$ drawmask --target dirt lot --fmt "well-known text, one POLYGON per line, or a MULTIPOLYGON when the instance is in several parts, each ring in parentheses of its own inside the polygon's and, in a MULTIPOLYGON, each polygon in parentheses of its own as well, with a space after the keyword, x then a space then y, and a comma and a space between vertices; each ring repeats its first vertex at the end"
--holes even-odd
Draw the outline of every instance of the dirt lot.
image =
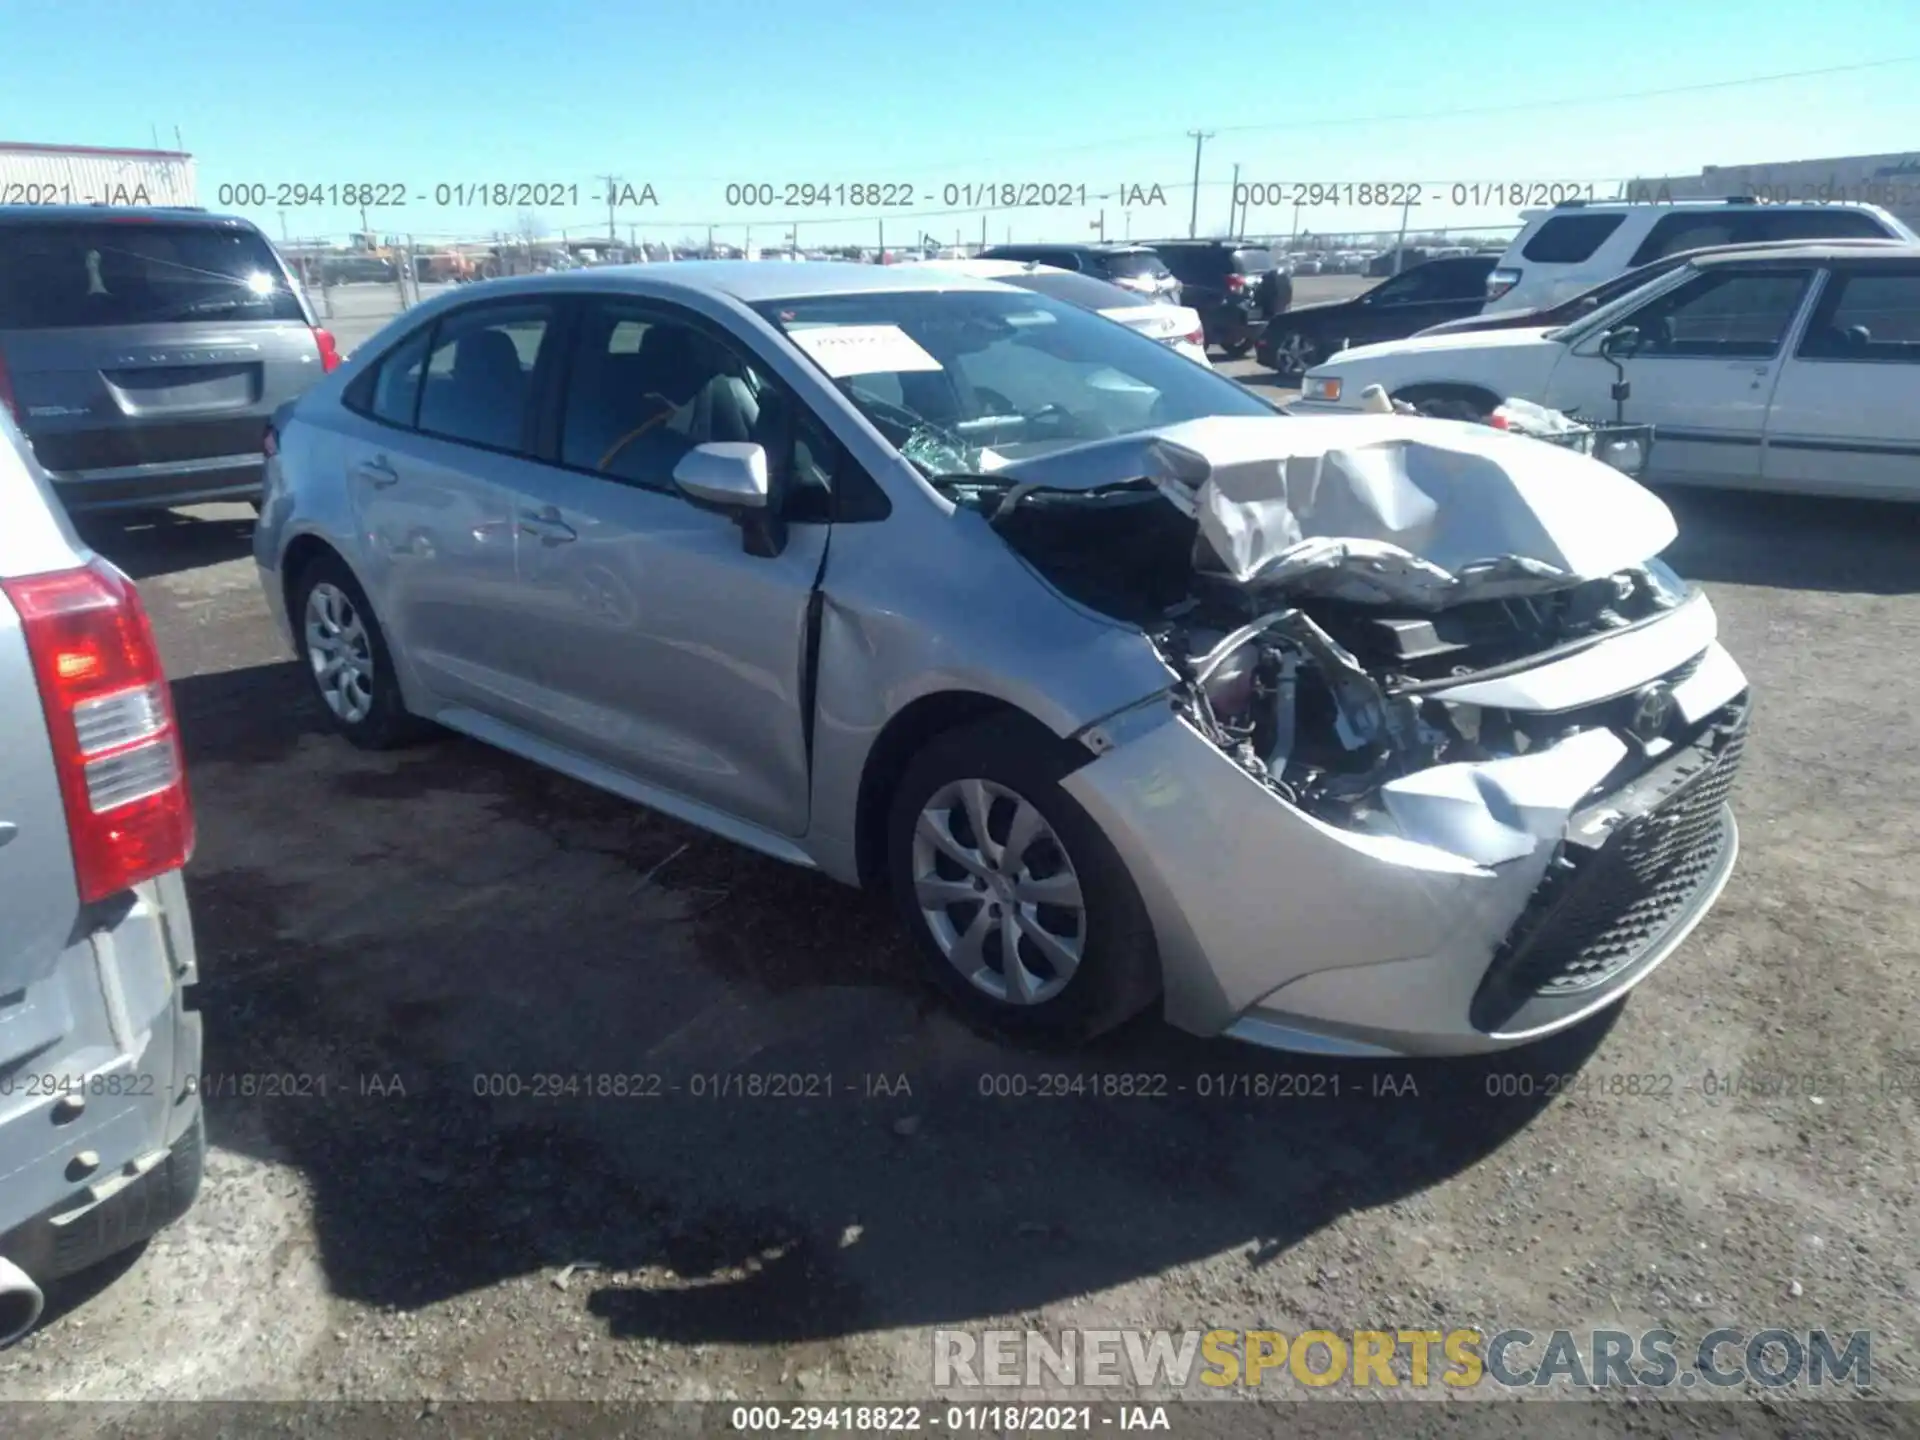
POLYGON ((932 1387, 929 1327, 1672 1328, 1686 1349, 1714 1327, 1872 1330, 1875 1390, 1920 1397, 1915 1365, 1920 960, 1919 791, 1920 513, 1887 506, 1682 495, 1678 566, 1707 585, 1759 698, 1738 804, 1745 850, 1722 905, 1626 1007, 1548 1045, 1487 1062, 1382 1067, 1283 1057, 1178 1035, 1150 1018, 1071 1057, 1020 1053, 961 1027, 920 982, 881 905, 457 738, 374 758, 329 737, 262 608, 240 507, 180 511, 161 524, 96 527, 95 542, 141 581, 177 691, 201 830, 189 878, 200 945, 212 1160, 199 1205, 143 1252, 55 1295, 45 1328, 0 1359, 0 1399, 924 1397, 932 1387), (995 1075, 1167 1076, 1162 1099, 986 1098, 995 1075), (1215 1077, 1283 1073, 1336 1076, 1343 1099, 1219 1100, 1215 1077), (722 1075, 812 1077, 808 1099, 716 1095, 722 1075), (1784 1077, 1786 1094, 1709 1095, 1709 1076, 1784 1077), (587 1077, 587 1094, 536 1096, 554 1074, 587 1077))

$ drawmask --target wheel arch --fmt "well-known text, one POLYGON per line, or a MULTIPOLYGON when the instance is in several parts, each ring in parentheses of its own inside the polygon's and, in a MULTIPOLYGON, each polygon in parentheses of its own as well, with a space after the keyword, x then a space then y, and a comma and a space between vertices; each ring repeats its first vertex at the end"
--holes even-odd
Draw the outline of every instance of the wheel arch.
POLYGON ((1455 381, 1451 382, 1417 382, 1397 387, 1390 392, 1391 398, 1417 404, 1424 400, 1445 400, 1460 401, 1483 406, 1488 413, 1504 402, 1504 397, 1479 384, 1455 381))
POLYGON ((915 756, 938 735, 989 719, 1008 718, 1032 729, 1035 743, 1077 749, 1029 712, 1005 700, 976 690, 940 690, 918 697, 897 711, 884 725, 867 752, 859 783, 855 814, 855 859, 860 886, 873 890, 885 887, 887 870, 886 839, 888 814, 894 791, 915 756))

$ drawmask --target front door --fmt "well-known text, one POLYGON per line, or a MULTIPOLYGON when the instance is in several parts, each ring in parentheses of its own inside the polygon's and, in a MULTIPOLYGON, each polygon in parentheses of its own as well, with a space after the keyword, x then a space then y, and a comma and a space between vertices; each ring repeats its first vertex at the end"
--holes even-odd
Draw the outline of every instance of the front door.
POLYGON ((544 731, 554 742, 634 777, 776 833, 797 837, 806 829, 810 781, 803 714, 809 609, 828 541, 823 491, 806 448, 787 444, 794 407, 742 349, 704 321, 656 302, 582 299, 550 463, 519 467, 512 500, 518 535, 519 625, 539 639, 544 731), (693 446, 710 441, 760 442, 767 447, 775 500, 793 521, 778 554, 748 554, 738 523, 684 499, 671 479, 675 465, 693 446))
MULTIPOLYGON (((1657 429, 1647 478, 1655 482, 1748 486, 1759 473, 1765 418, 1789 335, 1807 297, 1812 268, 1713 268, 1673 286, 1613 323, 1638 329, 1638 349, 1620 359, 1632 391, 1623 411, 1628 423, 1652 423, 1657 429)), ((1600 352, 1601 332, 1584 335, 1552 371, 1543 403, 1594 420, 1613 420, 1615 369, 1600 352)))
POLYGON ((1911 500, 1920 499, 1920 357, 1920 265, 1837 265, 1829 276, 1794 355, 1783 371, 1768 414, 1762 481, 1767 488, 1911 500))

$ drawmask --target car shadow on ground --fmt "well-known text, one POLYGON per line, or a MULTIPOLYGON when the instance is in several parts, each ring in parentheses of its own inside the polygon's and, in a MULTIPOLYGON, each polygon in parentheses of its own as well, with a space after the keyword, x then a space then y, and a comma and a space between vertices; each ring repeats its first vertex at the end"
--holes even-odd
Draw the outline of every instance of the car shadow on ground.
POLYGON ((1920 505, 1901 503, 1674 487, 1662 487, 1658 493, 1674 512, 1680 536, 1664 557, 1687 579, 1800 590, 1892 595, 1920 591, 1920 505))
POLYGON ((1357 1062, 1282 1055, 1180 1035, 1151 1016, 1067 1054, 1014 1046, 964 1027, 922 979, 886 905, 454 736, 398 755, 366 756, 328 737, 291 663, 184 679, 175 688, 194 774, 203 846, 188 874, 198 935, 211 1142, 303 1170, 331 1290, 375 1306, 420 1307, 514 1277, 592 1263, 573 1283, 611 1333, 692 1343, 793 1341, 1031 1311, 1212 1255, 1246 1267, 1286 1265, 1294 1245, 1348 1212, 1403 1202, 1490 1155, 1548 1104, 1546 1076, 1576 1072, 1613 1022, 1614 1011, 1529 1050, 1468 1062, 1357 1062))
POLYGON ((84 542, 136 580, 191 570, 251 556, 255 517, 249 506, 223 505, 200 508, 201 513, 167 510, 132 512, 123 515, 81 516, 74 522, 84 542))

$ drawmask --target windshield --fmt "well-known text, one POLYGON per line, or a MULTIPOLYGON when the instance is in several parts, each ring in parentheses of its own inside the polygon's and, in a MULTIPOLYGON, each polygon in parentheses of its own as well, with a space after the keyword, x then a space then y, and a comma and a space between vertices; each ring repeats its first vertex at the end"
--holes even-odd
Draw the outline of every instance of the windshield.
POLYGON ((252 230, 201 225, 102 223, 64 224, 37 223, 0 228, 0 327, 25 329, 112 326, 208 318, 303 321, 303 313, 266 241, 252 230))
POLYGON ((1693 266, 1678 266, 1651 277, 1604 302, 1598 308, 1571 322, 1545 332, 1544 338, 1572 343, 1589 334, 1608 327, 1619 319, 1622 314, 1635 308, 1659 288, 1663 287, 1677 275, 1695 273, 1693 266))
POLYGON ((1086 442, 1213 415, 1274 415, 1277 409, 1231 381, 1155 342, 1082 309, 1039 294, 982 290, 851 294, 763 303, 757 308, 833 379, 861 411, 905 456, 929 476, 984 473, 1018 459, 1086 442))
POLYGON ((1160 278, 1172 274, 1162 259, 1156 252, 1146 250, 1140 251, 1111 253, 1104 257, 1103 268, 1107 274, 1122 278, 1160 278))

